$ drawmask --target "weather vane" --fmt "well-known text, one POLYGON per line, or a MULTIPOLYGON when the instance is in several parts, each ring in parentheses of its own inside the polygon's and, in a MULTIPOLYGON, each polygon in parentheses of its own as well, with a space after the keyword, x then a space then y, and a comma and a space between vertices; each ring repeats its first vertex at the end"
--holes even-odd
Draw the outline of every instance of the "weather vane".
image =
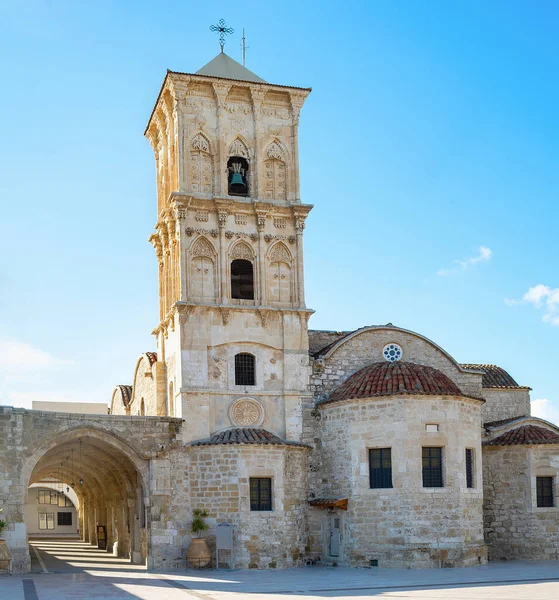
POLYGON ((219 42, 221 49, 222 54, 224 50, 225 40, 225 34, 234 34, 234 29, 227 27, 224 19, 220 19, 217 25, 211 25, 209 29, 213 32, 219 32, 219 42))

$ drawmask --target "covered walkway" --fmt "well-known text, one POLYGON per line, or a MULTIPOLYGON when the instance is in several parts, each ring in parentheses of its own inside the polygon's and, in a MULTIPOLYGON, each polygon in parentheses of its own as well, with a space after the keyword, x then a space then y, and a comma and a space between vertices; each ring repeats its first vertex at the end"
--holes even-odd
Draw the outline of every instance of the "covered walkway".
POLYGON ((97 570, 114 572, 116 576, 117 572, 145 571, 146 567, 142 565, 132 565, 128 559, 116 557, 111 554, 77 538, 41 539, 30 539, 31 573, 90 573, 97 570))

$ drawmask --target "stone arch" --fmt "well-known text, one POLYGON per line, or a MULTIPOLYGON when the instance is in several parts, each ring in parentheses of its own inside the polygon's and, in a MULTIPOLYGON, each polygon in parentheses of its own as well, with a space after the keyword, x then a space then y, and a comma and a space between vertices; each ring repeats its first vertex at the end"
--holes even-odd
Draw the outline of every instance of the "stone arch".
POLYGON ((251 157, 250 146, 244 137, 238 134, 235 137, 229 145, 228 152, 228 156, 238 156, 244 158, 249 162, 251 161, 251 157))
POLYGON ((214 170, 211 144, 209 138, 205 136, 202 132, 198 132, 192 138, 190 144, 190 170, 191 188, 193 192, 197 192, 210 195, 213 191, 213 172, 214 170))
MULTIPOLYGON (((54 477, 65 486, 75 483, 73 488, 79 499, 79 522, 83 538, 95 544, 97 540, 96 525, 103 524, 106 528, 108 547, 117 542, 119 556, 125 557, 135 552, 137 560, 147 559, 147 553, 142 556, 141 529, 134 526, 131 534, 127 523, 135 525, 141 510, 151 505, 149 494, 149 465, 133 445, 114 432, 97 426, 79 424, 43 438, 36 443, 32 452, 22 460, 22 477, 23 503, 27 503, 28 485, 39 482, 46 477, 54 477), (71 473, 69 469, 68 458, 71 451, 79 449, 79 455, 74 456, 71 473), (66 457, 67 467, 61 472, 57 468, 66 457)), ((146 546, 149 554, 150 542, 149 531, 146 530, 146 546)))
POLYGON ((278 140, 274 140, 267 148, 265 152, 264 165, 264 194, 267 199, 287 200, 288 175, 286 153, 282 145, 278 140))
POLYGON ((242 240, 234 242, 229 249, 229 254, 230 260, 237 259, 242 259, 252 261, 254 261, 255 255, 254 251, 250 245, 242 240))
POLYGON ((267 271, 268 291, 268 298, 271 303, 293 303, 294 291, 293 270, 292 266, 293 260, 290 252, 283 242, 278 242, 270 248, 268 255, 268 267, 267 271))
POLYGON ((189 289, 189 296, 196 301, 215 301, 217 285, 216 284, 216 252, 214 246, 207 238, 200 236, 192 243, 190 251, 190 266, 189 289))

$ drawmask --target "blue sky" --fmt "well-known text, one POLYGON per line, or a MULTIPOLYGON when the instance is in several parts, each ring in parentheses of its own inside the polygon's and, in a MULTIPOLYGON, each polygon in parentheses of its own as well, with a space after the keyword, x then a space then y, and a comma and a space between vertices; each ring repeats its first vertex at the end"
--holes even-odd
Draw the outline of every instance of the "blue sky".
POLYGON ((495 363, 509 370, 520 384, 532 386, 538 414, 559 420, 559 283, 557 222, 559 215, 559 39, 557 34, 559 7, 556 2, 481 1, 301 2, 189 2, 0 0, 2 75, 0 106, 4 144, 0 145, 0 194, 4 226, 0 264, 0 403, 27 406, 33 400, 109 401, 114 384, 130 383, 138 354, 156 347, 150 333, 158 318, 155 255, 147 240, 156 219, 154 160, 143 131, 167 68, 193 73, 220 51, 209 26, 223 16, 236 31, 225 47, 230 56, 240 61, 240 32, 244 25, 248 41, 247 66, 269 82, 314 87, 301 115, 300 146, 302 201, 314 204, 305 233, 307 304, 315 310, 310 327, 341 330, 388 322, 426 334, 461 362, 495 363))

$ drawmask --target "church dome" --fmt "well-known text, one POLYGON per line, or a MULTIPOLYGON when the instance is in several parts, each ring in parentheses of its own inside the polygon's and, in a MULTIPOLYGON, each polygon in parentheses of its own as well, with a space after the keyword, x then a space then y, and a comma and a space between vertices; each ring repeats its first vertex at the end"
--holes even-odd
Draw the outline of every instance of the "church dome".
POLYGON ((452 380, 437 369, 427 366, 401 361, 393 362, 383 361, 366 366, 351 376, 324 401, 327 403, 362 398, 397 395, 442 395, 463 396, 462 392, 452 380))

